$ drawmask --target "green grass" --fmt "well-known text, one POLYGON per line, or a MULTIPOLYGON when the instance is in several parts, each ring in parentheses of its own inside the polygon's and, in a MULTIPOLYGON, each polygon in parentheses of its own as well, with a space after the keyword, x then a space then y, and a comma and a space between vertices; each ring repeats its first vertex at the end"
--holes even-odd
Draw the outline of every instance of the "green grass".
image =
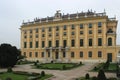
POLYGON ((115 63, 111 63, 109 66, 108 70, 116 70, 116 68, 117 68, 115 63))
POLYGON ((2 73, 4 74, 0 74, 0 77, 2 80, 6 80, 6 78, 12 78, 12 80, 24 80, 28 78, 29 77, 25 75, 21 75, 10 73, 2 73))
MULTIPOLYGON (((6 78, 12 78, 12 80, 27 80, 28 77, 31 77, 26 75, 21 75, 12 73, 8 73, 6 72, 2 74, 0 74, 0 78, 3 80, 6 80, 6 78)), ((46 74, 45 76, 40 79, 37 80, 42 80, 52 77, 54 75, 46 74)))
POLYGON ((59 70, 63 70, 63 66, 65 66, 66 69, 65 70, 77 67, 82 65, 83 64, 79 65, 81 64, 71 63, 47 63, 45 64, 39 64, 36 66, 35 67, 35 68, 40 69, 48 69, 59 70), (40 67, 37 67, 38 66, 40 67))

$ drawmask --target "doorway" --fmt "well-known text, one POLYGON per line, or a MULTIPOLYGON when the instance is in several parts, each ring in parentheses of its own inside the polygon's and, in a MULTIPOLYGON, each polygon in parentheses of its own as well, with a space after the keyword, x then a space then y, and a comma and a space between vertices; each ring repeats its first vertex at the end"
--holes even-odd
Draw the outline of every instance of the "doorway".
POLYGON ((107 56, 107 60, 109 60, 109 62, 112 62, 112 53, 108 53, 107 56))

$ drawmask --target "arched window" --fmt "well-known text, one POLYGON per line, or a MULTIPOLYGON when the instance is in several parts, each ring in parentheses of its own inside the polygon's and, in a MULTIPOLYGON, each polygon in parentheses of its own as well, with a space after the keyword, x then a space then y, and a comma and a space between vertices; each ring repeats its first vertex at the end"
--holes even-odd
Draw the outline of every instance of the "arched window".
POLYGON ((113 33, 112 29, 108 29, 107 33, 113 33))
POLYGON ((108 46, 112 46, 112 38, 108 38, 108 46))

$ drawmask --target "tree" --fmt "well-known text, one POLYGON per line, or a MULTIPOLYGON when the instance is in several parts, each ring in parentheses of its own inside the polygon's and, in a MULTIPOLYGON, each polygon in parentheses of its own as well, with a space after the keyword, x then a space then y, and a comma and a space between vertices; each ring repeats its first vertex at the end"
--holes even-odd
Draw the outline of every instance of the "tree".
POLYGON ((13 67, 17 62, 20 58, 21 54, 20 56, 20 51, 14 46, 9 45, 11 44, 1 44, 0 47, 0 67, 5 68, 9 67, 13 67))
POLYGON ((103 70, 100 70, 97 77, 98 79, 99 80, 107 80, 103 70))
POLYGON ((41 77, 44 77, 45 76, 45 72, 43 71, 41 71, 41 77))
POLYGON ((88 73, 85 75, 85 79, 90 79, 90 77, 88 73))

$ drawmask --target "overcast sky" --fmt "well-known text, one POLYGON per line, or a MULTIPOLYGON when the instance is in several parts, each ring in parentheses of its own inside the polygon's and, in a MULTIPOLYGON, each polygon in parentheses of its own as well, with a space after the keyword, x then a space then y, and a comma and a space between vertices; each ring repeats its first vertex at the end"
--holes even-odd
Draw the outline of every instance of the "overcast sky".
POLYGON ((117 21, 118 19, 117 34, 117 44, 120 44, 120 36, 119 38, 120 32, 120 0, 0 0, 0 44, 3 43, 9 43, 15 46, 17 46, 17 48, 20 48, 20 31, 19 29, 21 25, 23 20, 26 21, 31 20, 31 21, 36 17, 43 18, 49 16, 53 16, 56 11, 57 10, 61 10, 61 12, 65 14, 70 13, 75 13, 83 11, 84 12, 88 11, 88 9, 92 9, 94 11, 99 12, 103 12, 104 10, 105 9, 108 16, 110 17, 114 17, 116 14, 117 21))

